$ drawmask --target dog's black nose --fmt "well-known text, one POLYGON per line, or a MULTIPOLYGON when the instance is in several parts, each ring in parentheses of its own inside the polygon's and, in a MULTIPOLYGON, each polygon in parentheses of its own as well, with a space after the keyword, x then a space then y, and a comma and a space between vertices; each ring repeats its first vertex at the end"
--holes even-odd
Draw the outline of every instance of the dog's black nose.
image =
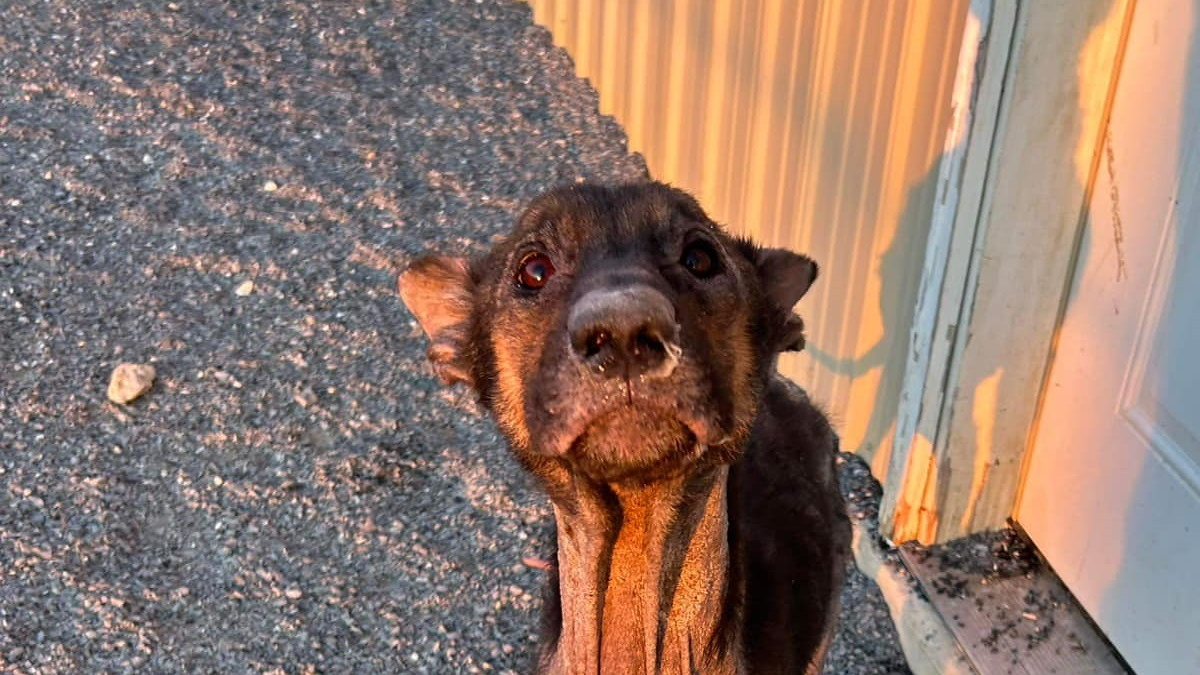
POLYGON ((625 287, 618 289, 598 289, 587 292, 574 303, 568 318, 568 328, 573 352, 597 374, 604 377, 667 377, 674 371, 681 351, 677 343, 677 328, 673 306, 661 292, 649 287, 625 287))

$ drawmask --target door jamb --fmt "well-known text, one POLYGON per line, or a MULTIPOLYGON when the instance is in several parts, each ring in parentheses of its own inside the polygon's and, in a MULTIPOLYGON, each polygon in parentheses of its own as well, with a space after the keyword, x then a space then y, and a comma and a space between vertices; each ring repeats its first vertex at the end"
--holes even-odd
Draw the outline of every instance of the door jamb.
POLYGON ((1003 526, 1012 514, 1023 478, 1052 350, 1075 263, 1079 233, 1097 168, 1121 54, 1135 0, 1079 0, 1067 3, 1008 0, 976 0, 970 10, 982 28, 971 35, 972 19, 968 20, 952 104, 957 108, 949 133, 914 323, 880 518, 881 533, 896 542, 911 540, 935 543, 1003 526))

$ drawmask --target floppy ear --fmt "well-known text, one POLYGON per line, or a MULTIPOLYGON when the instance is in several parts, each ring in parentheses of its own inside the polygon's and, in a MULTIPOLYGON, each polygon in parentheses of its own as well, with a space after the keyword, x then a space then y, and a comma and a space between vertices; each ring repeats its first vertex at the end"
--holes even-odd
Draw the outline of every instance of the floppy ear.
POLYGON ((783 249, 771 248, 759 248, 756 258, 756 267, 765 298, 766 310, 771 318, 770 323, 772 330, 771 348, 776 351, 800 351, 805 344, 803 320, 792 311, 795 304, 803 297, 819 274, 817 264, 808 257, 783 249))
POLYGON ((427 256, 417 260, 399 277, 398 284, 402 300, 415 316, 432 343, 426 353, 433 365, 435 371, 444 383, 464 382, 473 385, 467 350, 474 284, 471 277, 469 263, 466 259, 437 256, 427 256))

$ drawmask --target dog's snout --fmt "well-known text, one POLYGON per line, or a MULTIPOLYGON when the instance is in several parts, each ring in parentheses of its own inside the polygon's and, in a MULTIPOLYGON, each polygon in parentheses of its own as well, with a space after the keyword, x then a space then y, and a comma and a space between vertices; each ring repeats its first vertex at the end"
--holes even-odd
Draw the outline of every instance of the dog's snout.
POLYGON ((586 293, 573 306, 568 319, 568 328, 573 352, 598 375, 605 377, 667 377, 674 371, 681 351, 677 343, 677 331, 674 308, 662 293, 650 287, 596 290, 586 293))

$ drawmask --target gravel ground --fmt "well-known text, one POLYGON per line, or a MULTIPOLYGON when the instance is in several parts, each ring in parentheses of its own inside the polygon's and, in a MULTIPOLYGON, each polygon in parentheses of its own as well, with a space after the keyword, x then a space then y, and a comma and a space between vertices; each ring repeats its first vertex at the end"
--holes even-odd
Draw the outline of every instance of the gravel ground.
MULTIPOLYGON (((646 173, 614 122, 597 114, 595 95, 521 5, 510 2, 196 2, 48 0, 5 4, 0 29, 0 673, 435 673, 524 672, 530 659, 542 572, 521 563, 547 551, 548 510, 464 392, 440 389, 423 359, 424 340, 393 291, 396 272, 426 250, 476 252, 507 227, 520 203, 551 184, 580 179, 628 180, 646 173), (151 392, 126 408, 105 401, 108 374, 121 361, 152 363, 159 375, 151 392)), ((854 574, 846 592, 844 620, 829 673, 905 673, 882 602, 869 582, 854 574)))

